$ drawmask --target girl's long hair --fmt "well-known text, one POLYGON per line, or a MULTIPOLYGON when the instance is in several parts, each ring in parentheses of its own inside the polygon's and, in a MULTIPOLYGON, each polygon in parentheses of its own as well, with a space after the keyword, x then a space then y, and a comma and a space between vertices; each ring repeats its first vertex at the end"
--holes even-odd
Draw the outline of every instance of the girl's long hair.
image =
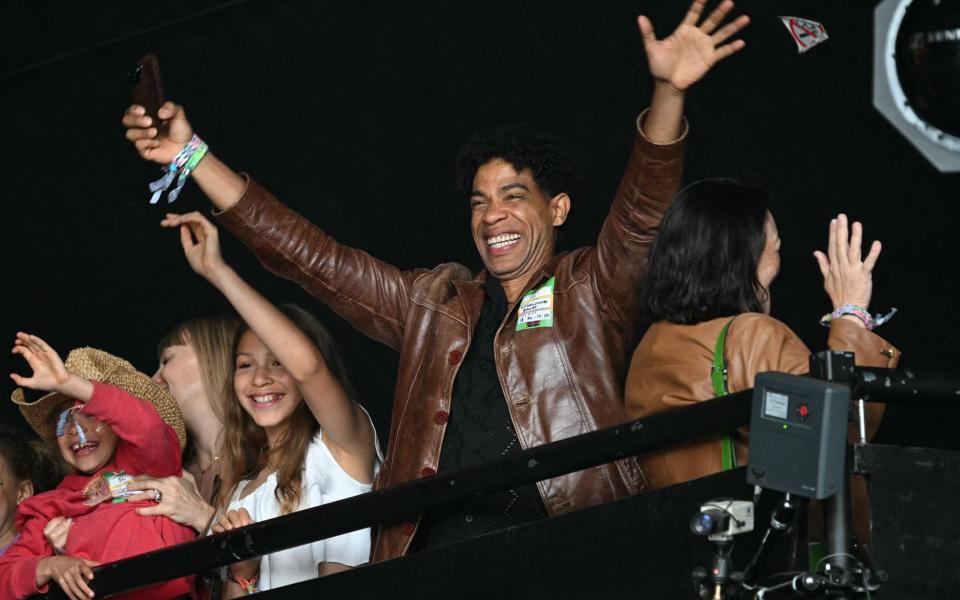
MULTIPOLYGON (((189 345, 197 355, 202 387, 214 414, 220 422, 224 422, 225 398, 223 391, 226 386, 232 386, 233 350, 241 323, 235 315, 227 313, 192 318, 173 327, 158 343, 157 352, 158 360, 162 357, 164 350, 170 346, 189 345)), ((193 444, 189 442, 184 452, 183 465, 191 464, 195 459, 193 444)))
MULTIPOLYGON (((271 453, 265 431, 256 424, 237 399, 233 383, 234 361, 224 391, 224 443, 222 457, 222 484, 215 501, 220 512, 226 510, 234 490, 242 481, 252 479, 267 466, 272 454, 279 458, 276 472, 277 484, 274 494, 281 505, 281 515, 297 510, 302 499, 302 479, 306 453, 312 439, 320 429, 305 400, 301 402, 288 420, 288 427, 271 453)), ((332 337, 316 318, 296 305, 286 304, 277 307, 309 337, 325 359, 328 368, 344 389, 351 402, 354 396, 347 379, 342 357, 332 337)), ((233 345, 234 357, 242 335, 249 329, 243 325, 237 332, 233 345)))

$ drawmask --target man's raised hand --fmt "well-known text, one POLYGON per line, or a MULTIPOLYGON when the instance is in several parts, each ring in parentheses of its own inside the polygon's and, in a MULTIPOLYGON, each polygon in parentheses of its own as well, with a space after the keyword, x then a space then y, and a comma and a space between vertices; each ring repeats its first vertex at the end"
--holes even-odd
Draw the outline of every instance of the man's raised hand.
POLYGON ((742 49, 746 45, 743 40, 726 41, 750 23, 749 16, 743 15, 721 27, 723 21, 733 8, 733 0, 725 0, 698 25, 707 0, 694 0, 684 19, 672 34, 665 39, 657 40, 652 24, 648 18, 642 15, 637 18, 648 60, 649 69, 654 78, 668 84, 681 93, 698 81, 718 62, 742 49))
POLYGON ((186 117, 182 106, 167 101, 158 111, 158 116, 167 122, 167 127, 163 134, 159 134, 159 123, 153 123, 151 117, 147 116, 145 108, 139 105, 130 105, 122 117, 122 123, 126 129, 126 136, 135 146, 138 153, 144 159, 164 165, 170 164, 176 156, 193 136, 192 127, 186 117))

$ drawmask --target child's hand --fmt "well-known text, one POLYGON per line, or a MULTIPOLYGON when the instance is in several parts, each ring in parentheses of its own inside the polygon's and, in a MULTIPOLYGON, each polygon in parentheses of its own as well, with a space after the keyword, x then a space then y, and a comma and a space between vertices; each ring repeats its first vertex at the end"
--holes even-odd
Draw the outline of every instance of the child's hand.
POLYGON ((59 516, 50 520, 43 530, 44 535, 56 554, 61 555, 65 554, 65 547, 69 531, 73 523, 72 519, 59 516))
POLYGON ((35 580, 37 587, 42 587, 52 581, 57 583, 70 600, 84 600, 94 597, 94 593, 86 583, 94 578, 94 574, 91 568, 100 564, 94 561, 67 556, 52 556, 41 559, 37 565, 35 580))
POLYGON ((193 212, 182 215, 168 213, 161 223, 162 227, 179 227, 184 253, 192 269, 197 273, 212 282, 216 276, 226 265, 221 254, 218 231, 216 227, 204 216, 198 212, 193 212))
POLYGON ((244 507, 238 510, 230 510, 218 518, 217 522, 213 524, 212 529, 213 533, 221 533, 251 524, 255 522, 244 507))
MULTIPOLYGON (((237 511, 231 510, 220 516, 218 520, 211 528, 214 533, 221 533, 251 524, 255 522, 245 508, 241 508, 237 511)), ((228 568, 231 579, 235 581, 239 584, 240 579, 248 580, 258 574, 260 562, 259 557, 231 564, 228 568)))
POLYGON ((17 385, 38 390, 63 392, 62 386, 69 382, 71 375, 66 369, 59 355, 45 341, 34 335, 18 332, 15 341, 12 353, 22 355, 33 371, 33 376, 25 377, 11 373, 10 376, 17 385))

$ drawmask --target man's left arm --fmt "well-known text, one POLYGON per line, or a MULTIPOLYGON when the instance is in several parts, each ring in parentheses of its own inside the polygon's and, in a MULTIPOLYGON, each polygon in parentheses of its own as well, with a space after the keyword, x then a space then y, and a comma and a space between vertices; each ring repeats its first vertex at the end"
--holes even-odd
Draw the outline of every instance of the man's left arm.
POLYGON ((622 323, 630 329, 636 316, 637 284, 646 272, 649 252, 665 211, 680 187, 687 127, 683 117, 684 98, 687 90, 698 81, 718 62, 743 48, 745 44, 742 40, 726 41, 749 23, 749 17, 741 16, 720 27, 733 7, 733 1, 725 0, 699 24, 706 0, 695 0, 681 23, 669 37, 658 41, 649 20, 641 15, 638 20, 650 71, 654 78, 654 91, 650 108, 639 116, 632 152, 609 214, 598 239, 594 265, 596 291, 600 307, 612 322, 622 323))

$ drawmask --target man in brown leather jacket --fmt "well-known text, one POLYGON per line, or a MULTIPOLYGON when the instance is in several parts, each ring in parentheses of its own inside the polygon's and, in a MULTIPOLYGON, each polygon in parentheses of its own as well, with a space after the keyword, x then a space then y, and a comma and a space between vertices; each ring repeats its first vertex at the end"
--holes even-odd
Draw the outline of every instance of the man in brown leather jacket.
MULTIPOLYGON (((681 25, 667 38, 658 42, 647 18, 640 17, 639 24, 655 85, 651 108, 640 116, 631 157, 596 245, 555 256, 555 229, 566 220, 571 200, 566 191, 543 180, 537 156, 547 163, 558 156, 547 141, 523 140, 536 149, 527 154, 487 147, 472 156, 489 155, 475 171, 469 191, 472 234, 486 269, 475 276, 464 266, 448 262, 433 269, 402 270, 342 244, 280 202, 247 175, 237 175, 209 152, 191 174, 219 211, 219 220, 257 254, 268 269, 301 285, 366 334, 401 352, 386 460, 376 485, 383 488, 452 468, 624 422, 622 388, 638 306, 635 291, 645 272, 647 255, 663 213, 679 187, 686 130, 682 117, 684 92, 720 60, 744 47, 742 41, 723 43, 749 22, 744 15, 720 28, 733 3, 726 0, 698 26, 705 0, 695 0, 681 25)), ((432 546, 545 515, 556 515, 640 492, 646 481, 633 458, 544 481, 466 506, 435 514, 414 547, 432 546)), ((145 159, 168 165, 194 134, 181 107, 168 102, 158 115, 169 124, 161 137, 140 106, 132 106, 123 117, 128 136, 145 159)), ((371 560, 394 558, 408 552, 421 520, 383 525, 375 542, 371 560)))

